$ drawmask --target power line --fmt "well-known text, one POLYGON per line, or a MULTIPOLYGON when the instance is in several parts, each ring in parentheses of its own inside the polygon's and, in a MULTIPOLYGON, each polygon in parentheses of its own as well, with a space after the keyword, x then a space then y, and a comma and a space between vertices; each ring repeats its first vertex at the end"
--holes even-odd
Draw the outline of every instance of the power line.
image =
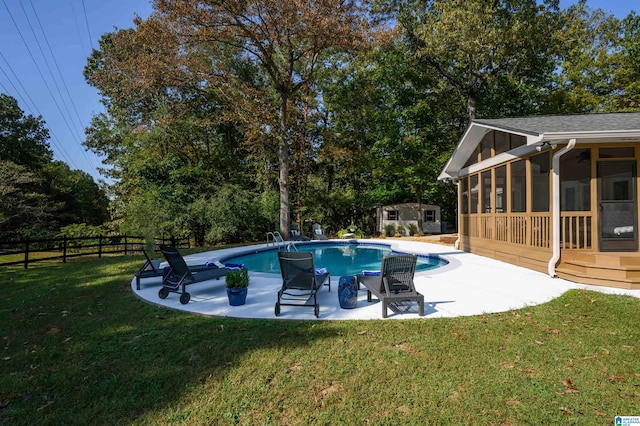
MULTIPOLYGON (((60 106, 52 92, 51 89, 44 76, 23 34, 8 6, 7 5, 5 0, 3 0, 3 3, 8 12, 9 16, 10 17, 32 60, 51 97, 59 112, 61 117, 65 123, 69 131, 73 134, 73 131, 61 109, 60 106)), ((70 157, 66 151, 64 145, 60 144, 60 148, 63 153, 70 159, 70 157)), ((86 158, 86 155, 82 149, 81 150, 86 158)), ((79 168, 74 164, 72 165, 76 168, 79 168)), ((51 130, 49 129, 50 134, 52 134, 51 130)), ((80 143, 76 141, 78 144, 80 143)))
MULTIPOLYGON (((30 0, 30 3, 39 26, 49 51, 61 80, 76 116, 78 123, 82 129, 82 121, 72 97, 69 91, 68 86, 61 71, 50 44, 32 1, 30 0)), ((95 169, 96 168, 92 161, 86 154, 85 149, 80 149, 83 155, 87 161, 90 166, 95 169)), ((60 95, 64 102, 64 97, 60 94, 60 95)), ((25 13, 26 16, 26 10, 25 13)), ((35 31, 34 34, 35 37, 35 31)), ((53 72, 52 75, 53 78, 53 72)))
POLYGON ((93 48, 93 44, 91 35, 90 30, 89 23, 87 17, 85 5, 84 0, 82 0, 82 3, 84 15, 87 31, 89 38, 90 45, 91 49, 93 48))
MULTIPOLYGON (((59 97, 66 111, 67 115, 71 119, 70 114, 69 108, 65 99, 63 96, 57 81, 51 69, 51 67, 43 49, 39 39, 37 36, 23 3, 20 2, 21 7, 26 19, 32 34, 35 40, 41 54, 50 76, 57 91, 59 97)), ((75 130, 74 136, 78 137, 77 129, 73 129, 75 130)), ((70 120, 75 127, 75 123, 73 123, 73 120, 70 120)), ((46 35, 43 34, 46 41, 46 35)))
MULTIPOLYGON (((29 95, 11 67, 0 51, 0 57, 6 62, 9 69, 14 76, 16 80, 25 92, 27 96, 34 105, 33 108, 25 101, 20 92, 16 87, 11 78, 10 79, 3 67, 0 64, 0 69, 7 79, 13 88, 15 93, 22 103, 29 111, 31 115, 35 117, 37 116, 42 117, 42 116, 33 102, 29 95)), ((58 149, 63 160, 77 169, 77 167, 71 157, 70 157, 57 137, 53 132, 52 129, 47 128, 50 135, 52 144, 58 149)), ((0 81, 0 86, 2 86, 4 91, 9 95, 10 93, 0 81)))
POLYGON ((91 51, 91 46, 90 44, 89 49, 86 49, 85 41, 84 39, 81 35, 80 27, 78 23, 78 20, 73 1, 69 0, 69 2, 74 20, 75 25, 78 38, 82 46, 82 49, 88 57, 91 51))
MULTIPOLYGON (((32 99, 28 95, 28 93, 21 84, 10 65, 6 60, 1 51, 0 56, 6 63, 12 73, 22 88, 22 89, 29 98, 31 102, 31 105, 28 104, 22 96, 22 95, 13 82, 13 81, 6 72, 2 66, 0 63, 0 69, 9 83, 13 88, 15 93, 18 97, 25 108, 29 109, 30 113, 34 116, 35 107, 32 99)), ((9 92, 3 84, 5 93, 9 94, 9 92)))

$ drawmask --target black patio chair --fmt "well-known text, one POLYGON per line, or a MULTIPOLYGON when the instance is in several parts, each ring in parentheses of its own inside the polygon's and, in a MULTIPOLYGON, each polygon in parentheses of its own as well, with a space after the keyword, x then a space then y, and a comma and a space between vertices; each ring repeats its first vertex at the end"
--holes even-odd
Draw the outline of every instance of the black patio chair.
POLYGON ((277 295, 278 299, 275 305, 275 315, 279 317, 281 310, 281 306, 298 306, 313 307, 316 318, 319 316, 319 305, 317 299, 317 293, 326 282, 330 292, 330 273, 325 271, 316 271, 314 264, 313 255, 311 252, 278 252, 280 267, 283 281, 282 286, 277 295))
POLYGON ((162 276, 162 270, 160 269, 161 259, 151 259, 150 257, 144 248, 144 246, 140 246, 140 249, 143 253, 145 257, 145 261, 139 270, 135 273, 136 281, 136 289, 140 291, 141 285, 140 279, 144 278, 158 277, 162 276))
POLYGON ((417 256, 408 254, 387 254, 382 261, 381 270, 379 275, 371 275, 359 274, 356 278, 358 285, 363 284, 367 290, 367 301, 372 302, 372 294, 376 296, 382 303, 382 314, 383 318, 387 318, 387 308, 389 304, 394 303, 408 301, 415 301, 418 303, 420 316, 424 316, 424 296, 416 290, 413 282, 417 261, 417 256))
POLYGON ((219 267, 215 265, 204 267, 189 267, 176 247, 160 245, 160 249, 170 268, 163 276, 162 286, 158 294, 161 299, 167 298, 170 292, 180 293, 180 303, 187 304, 190 300, 190 295, 186 290, 186 286, 197 283, 210 280, 218 280, 226 275, 228 269, 219 267))

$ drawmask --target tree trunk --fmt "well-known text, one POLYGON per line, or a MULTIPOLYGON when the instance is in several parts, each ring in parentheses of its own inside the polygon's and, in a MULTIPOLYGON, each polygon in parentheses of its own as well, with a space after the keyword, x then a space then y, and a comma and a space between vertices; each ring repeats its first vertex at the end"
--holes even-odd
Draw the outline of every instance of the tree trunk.
POLYGON ((467 95, 467 109, 469 117, 470 121, 471 120, 475 119, 477 115, 476 100, 476 96, 474 91, 469 91, 467 95))
POLYGON ((423 220, 422 203, 422 199, 421 188, 422 187, 418 186, 415 191, 417 200, 418 208, 418 235, 422 236, 423 234, 424 236, 423 227, 423 220))
POLYGON ((289 239, 290 223, 289 188, 288 186, 289 180, 289 147, 287 133, 287 102, 288 98, 286 94, 281 93, 279 117, 280 134, 279 149, 279 179, 280 201, 280 231, 284 239, 289 239))

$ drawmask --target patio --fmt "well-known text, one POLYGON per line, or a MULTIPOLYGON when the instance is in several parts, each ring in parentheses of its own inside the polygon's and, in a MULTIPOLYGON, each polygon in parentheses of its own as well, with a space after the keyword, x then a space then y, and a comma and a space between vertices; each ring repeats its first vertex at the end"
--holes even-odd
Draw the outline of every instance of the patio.
MULTIPOLYGON (((425 316, 418 316, 417 304, 408 304, 389 311, 389 319, 437 318, 478 315, 485 313, 502 312, 548 302, 570 289, 586 289, 612 294, 625 294, 640 298, 640 291, 579 284, 499 261, 468 253, 440 244, 400 240, 370 239, 366 242, 391 243, 393 249, 418 254, 436 254, 450 262, 447 266, 415 274, 416 289, 425 296, 425 316)), ((357 320, 382 319, 381 305, 379 301, 367 302, 365 289, 359 291, 357 307, 353 309, 341 309, 338 300, 338 276, 331 276, 331 293, 324 288, 319 292, 320 316, 316 319, 311 308, 283 307, 279 318, 274 315, 275 297, 281 285, 280 275, 250 272, 250 284, 246 304, 242 306, 229 306, 223 280, 199 283, 187 287, 192 299, 187 305, 180 304, 178 295, 172 293, 163 301, 157 296, 162 280, 158 278, 143 279, 140 291, 135 289, 135 278, 132 282, 132 291, 140 298, 150 303, 169 308, 209 316, 293 320, 357 320)), ((186 263, 194 265, 221 258, 248 249, 244 247, 225 249, 185 256, 186 263)), ((258 248, 266 246, 260 244, 249 247, 258 248)))

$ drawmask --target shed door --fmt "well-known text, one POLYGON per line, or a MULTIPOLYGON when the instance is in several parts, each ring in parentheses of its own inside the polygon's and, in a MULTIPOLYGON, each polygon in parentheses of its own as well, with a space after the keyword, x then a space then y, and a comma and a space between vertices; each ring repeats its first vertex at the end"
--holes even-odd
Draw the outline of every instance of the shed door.
POLYGON ((636 179, 636 169, 635 162, 623 161, 609 161, 605 162, 598 162, 597 168, 598 182, 599 232, 599 251, 637 251, 638 247, 637 240, 637 204, 635 183, 636 179))

